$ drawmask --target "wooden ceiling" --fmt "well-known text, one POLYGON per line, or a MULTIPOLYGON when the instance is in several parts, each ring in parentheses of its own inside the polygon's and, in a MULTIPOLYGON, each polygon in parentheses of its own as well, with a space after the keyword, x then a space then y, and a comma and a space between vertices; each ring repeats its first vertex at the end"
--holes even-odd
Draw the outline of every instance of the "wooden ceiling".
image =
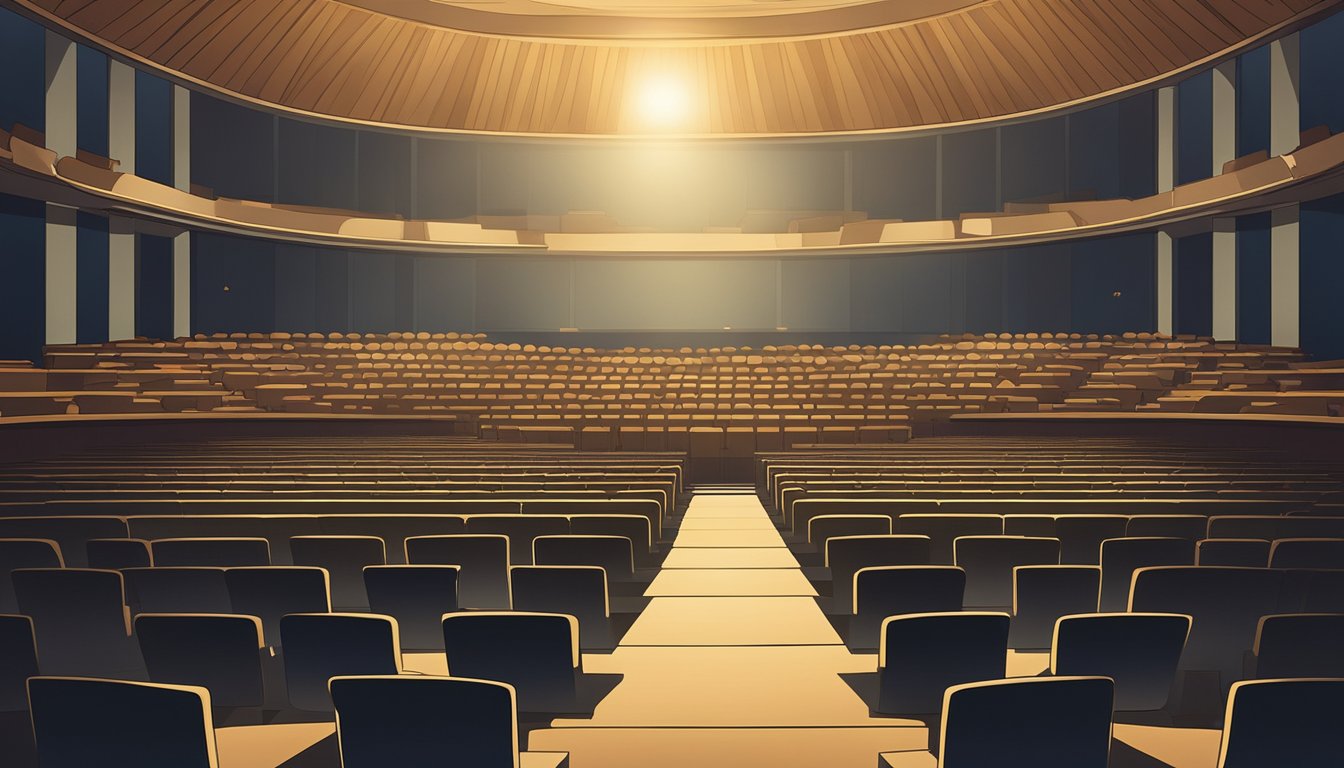
POLYGON ((1170 79, 1300 26, 1337 8, 1341 0, 988 0, 922 19, 837 33, 769 38, 625 40, 506 36, 451 29, 330 0, 2 0, 4 4, 112 52, 230 97, 310 115, 368 124, 438 131, 541 136, 781 136, 909 131, 993 121, 1106 98, 1170 79), (651 121, 639 107, 650 87, 676 91, 675 116, 651 121))

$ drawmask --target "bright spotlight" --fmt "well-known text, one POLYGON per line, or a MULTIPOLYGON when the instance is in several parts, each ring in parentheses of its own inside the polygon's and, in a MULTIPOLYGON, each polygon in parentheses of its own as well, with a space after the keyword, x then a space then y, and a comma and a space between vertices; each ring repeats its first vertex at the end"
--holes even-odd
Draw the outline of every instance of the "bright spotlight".
POLYGON ((639 114, 643 121, 652 125, 663 126, 678 124, 686 120, 689 110, 689 95, 683 83, 671 78, 664 77, 645 82, 638 92, 639 114))

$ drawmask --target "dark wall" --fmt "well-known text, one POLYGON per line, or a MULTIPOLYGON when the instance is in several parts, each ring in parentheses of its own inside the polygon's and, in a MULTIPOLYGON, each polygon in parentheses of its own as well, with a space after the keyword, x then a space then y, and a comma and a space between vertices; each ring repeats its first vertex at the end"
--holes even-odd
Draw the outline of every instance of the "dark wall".
POLYGON ((1244 156, 1259 151, 1267 151, 1269 147, 1270 122, 1269 98, 1269 46, 1262 46, 1239 56, 1237 70, 1237 156, 1244 156))
POLYGON ((109 97, 108 88, 109 59, 105 54, 80 44, 77 48, 77 103, 76 110, 78 147, 103 157, 108 155, 109 97))
POLYGON ((279 186, 277 200, 287 203, 353 210, 358 206, 358 167, 356 131, 283 118, 279 122, 278 180, 279 186))
POLYGON ((1302 204, 1300 212, 1301 262, 1301 347, 1313 357, 1319 359, 1344 359, 1344 313, 1341 309, 1341 293, 1344 289, 1344 194, 1302 204))
POLYGON ((108 340, 109 281, 109 227, 107 218, 80 211, 77 216, 77 255, 76 274, 77 292, 76 335, 77 343, 95 343, 108 340))
POLYGON ((4 73, 3 86, 0 86, 0 127, 10 128, 17 122, 40 131, 45 130, 45 112, 44 95, 45 83, 44 32, 42 27, 6 9, 0 8, 0 72, 4 73))
POLYGON ((1206 71, 1180 82, 1176 89, 1176 184, 1184 184, 1207 178, 1212 175, 1212 72, 1206 71))
POLYGON ((1300 88, 1301 127, 1307 128, 1325 124, 1335 133, 1344 132, 1344 14, 1337 13, 1325 20, 1301 32, 1300 62, 1302 74, 1300 88))
POLYGON ((1119 333, 1154 328, 1156 319, 1155 286, 1155 234, 1140 233, 1078 242, 1071 246, 1071 302, 1070 325, 1072 331, 1094 333, 1119 333))
POLYGON ((1271 261, 1271 214, 1267 212, 1240 217, 1237 221, 1237 286, 1238 300, 1237 334, 1239 339, 1249 343, 1268 344, 1271 339, 1270 267, 1271 261))
POLYGON ((173 338, 173 242, 171 238, 140 234, 137 237, 135 327, 137 336, 162 339, 173 338))
POLYGON ((167 185, 173 185, 173 145, 172 88, 171 82, 137 69, 135 114, 136 126, 136 175, 167 185))
POLYGON ((855 209, 867 211, 871 218, 894 218, 906 220, 927 220, 936 218, 936 198, 929 192, 936 187, 937 138, 933 137, 913 138, 859 143, 852 146, 853 204, 855 209))
MULTIPOLYGON (((1069 157, 1069 139, 1066 121, 1062 116, 1006 126, 1001 129, 1002 175, 1002 199, 1009 202, 1066 200, 1068 184, 1066 165, 1069 157)), ((1079 136, 1082 141, 1089 141, 1093 137, 1079 136)))
POLYGON ((0 195, 0 264, 4 278, 0 280, 0 329, 0 359, 26 359, 39 361, 45 334, 45 206, 39 201, 0 195))
POLYGON ((954 218, 965 212, 984 212, 998 210, 1001 204, 996 195, 996 176, 995 171, 996 141, 994 128, 950 134, 943 136, 943 172, 942 195, 943 217, 954 218))
POLYGON ((275 330, 277 312, 276 271, 276 245, 265 241, 199 232, 192 238, 192 332, 264 332, 275 330))
POLYGON ((1173 239, 1173 251, 1175 268, 1174 285, 1174 323, 1176 334, 1212 335, 1212 233, 1204 233, 1173 239))
POLYGON ((211 189, 218 196, 269 202, 275 201, 275 185, 274 142, 277 117, 198 93, 190 96, 192 133, 191 160, 192 183, 211 189))

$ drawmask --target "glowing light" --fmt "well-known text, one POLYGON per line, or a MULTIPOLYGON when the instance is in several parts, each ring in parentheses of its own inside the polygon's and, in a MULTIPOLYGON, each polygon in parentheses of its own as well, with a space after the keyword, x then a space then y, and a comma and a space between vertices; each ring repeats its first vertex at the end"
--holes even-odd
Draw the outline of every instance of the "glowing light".
POLYGON ((638 113, 642 121, 653 126, 669 126, 683 123, 688 118, 690 109, 690 97, 688 90, 682 82, 669 77, 658 77, 642 84, 637 94, 638 113))

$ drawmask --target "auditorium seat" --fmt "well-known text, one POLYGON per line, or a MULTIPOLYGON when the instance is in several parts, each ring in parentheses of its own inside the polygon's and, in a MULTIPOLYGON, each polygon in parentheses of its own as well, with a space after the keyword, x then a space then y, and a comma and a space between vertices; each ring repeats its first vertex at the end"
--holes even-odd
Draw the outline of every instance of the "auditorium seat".
POLYGON ((975 682, 949 687, 944 696, 936 757, 929 752, 918 751, 881 753, 878 768, 1095 768, 1107 768, 1110 754, 1113 683, 1105 677, 1056 677, 975 682))
POLYGON ((211 724, 209 691, 201 687, 70 677, 44 676, 31 679, 28 686, 39 765, 43 768, 89 768, 93 766, 136 766, 140 768, 216 768, 218 764, 214 734, 211 724))
POLYGON ((845 536, 873 536, 890 535, 892 531, 892 519, 886 515, 830 514, 811 517, 807 522, 807 542, 819 552, 825 552, 827 541, 830 537, 845 536))
POLYGON ((183 538, 159 539, 151 541, 152 560, 158 567, 243 567, 271 565, 269 545, 266 539, 251 537, 215 537, 211 538, 183 538))
POLYGON ((260 620, 247 615, 170 613, 166 614, 141 614, 135 618, 134 629, 150 680, 157 683, 198 686, 210 690, 210 704, 216 708, 260 708, 266 703, 263 658, 267 647, 260 620))
POLYGON ((469 535, 507 535, 509 542, 510 565, 532 564, 532 547, 534 539, 539 536, 550 535, 561 535, 570 533, 569 522, 566 517, 551 515, 504 515, 486 514, 467 517, 466 530, 469 535))
POLYGON ((904 535, 841 535, 828 538, 822 548, 824 566, 830 571, 832 590, 832 612, 842 614, 854 612, 854 576, 862 569, 879 566, 916 565, 928 565, 931 540, 926 536, 904 535))
POLYGON ((125 520, 114 517, 52 515, 48 516, 0 518, 0 537, 48 539, 57 543, 63 564, 68 567, 86 567, 85 548, 87 540, 99 538, 123 538, 129 535, 125 520))
POLYGON ((225 569, 225 579, 233 613, 257 616, 262 621, 264 638, 277 650, 282 646, 281 621, 285 615, 299 613, 327 613, 331 610, 327 572, 322 568, 293 566, 256 566, 225 569))
POLYGON ((1326 766, 1338 763, 1340 752, 1339 712, 1344 711, 1344 678, 1319 678, 1242 681, 1232 685, 1218 760, 1218 768, 1262 768, 1266 766, 1326 766))
POLYGON ((514 611, 566 614, 574 616, 578 620, 580 648, 584 650, 607 650, 613 647, 613 633, 608 585, 604 569, 594 566, 556 565, 552 566, 510 566, 510 584, 514 611))
POLYGON ((1208 521, 1204 515, 1136 515, 1129 518, 1124 536, 1130 538, 1179 538, 1194 541, 1204 538, 1208 521))
POLYGON ((451 676, 499 681, 513 686, 516 692, 519 712, 531 715, 549 715, 579 712, 578 677, 582 673, 578 621, 573 616, 549 613, 503 612, 453 612, 444 616, 442 623, 448 669, 451 676))
POLYGON ((878 667, 879 690, 876 711, 890 715, 936 715, 942 703, 944 690, 960 683, 999 679, 1005 677, 1009 626, 1009 615, 1002 613, 978 612, 909 614, 890 616, 882 622, 878 667))
POLYGON ((151 567, 153 565, 150 542, 142 539, 91 539, 86 544, 86 560, 89 568, 119 570, 123 569, 151 567))
POLYGON ((1120 612, 1128 609, 1131 584, 1135 571, 1143 567, 1173 565, 1193 565, 1195 561, 1195 539, 1180 537, 1153 537, 1145 536, 1106 540, 1102 543, 1101 550, 1102 579, 1099 610, 1103 612, 1120 612))
POLYGON ((612 582, 628 581, 633 578, 635 569, 634 548, 630 539, 624 536, 602 535, 569 535, 538 536, 533 543, 533 560, 536 565, 580 565, 601 567, 605 572, 608 580, 612 582))
POLYGON ((365 566, 387 564, 384 540, 374 536, 338 536, 311 535, 290 537, 290 550, 293 564, 297 566, 312 566, 326 569, 330 578, 332 606, 336 610, 365 611, 369 609, 368 598, 364 588, 363 571, 365 566))
POLYGON ((175 568, 163 567, 148 568, 129 568, 122 571, 125 582, 126 600, 132 615, 143 613, 190 613, 225 614, 233 612, 224 568, 194 567, 175 568))
POLYGON ((1196 564, 1203 566, 1253 567, 1267 567, 1270 559, 1270 542, 1260 539, 1203 539, 1196 544, 1196 564))
POLYGON ((1344 538, 1316 538, 1310 539, 1291 538, 1273 540, 1269 556, 1270 568, 1344 569, 1344 538))
POLYGON ((1112 678, 1115 684, 1114 709, 1118 712, 1152 711, 1165 707, 1176 678, 1178 667, 1191 625, 1191 617, 1178 614, 1137 613, 1085 613, 1060 617, 1054 628, 1051 646, 1050 674, 1054 676, 1094 675, 1112 678))
POLYGON ((292 708, 312 712, 332 712, 332 702, 328 689, 328 680, 338 675, 395 675, 401 673, 401 651, 396 620, 383 615, 344 613, 291 613, 280 619, 280 634, 284 651, 283 661, 288 699, 292 708))
POLYGON ((877 649, 880 644, 882 623, 887 617, 905 614, 944 613, 962 611, 965 583, 965 571, 954 566, 878 566, 861 568, 854 573, 852 615, 849 628, 848 645, 855 650, 877 649))
POLYGON ((926 535, 931 539, 930 564, 941 565, 954 565, 954 540, 964 536, 995 536, 1003 534, 1004 521, 1001 515, 910 513, 900 515, 896 521, 895 532, 905 534, 926 535))
POLYGON ((1253 673, 1247 676, 1264 679, 1319 677, 1344 677, 1344 619, 1344 613, 1326 614, 1273 614, 1260 617, 1256 632, 1252 658, 1247 661, 1253 673))
POLYGON ((42 670, 46 673, 129 679, 143 679, 143 664, 130 632, 129 617, 124 598, 123 577, 118 571, 86 569, 19 569, 11 573, 20 612, 32 618, 42 670))
POLYGON ((992 536, 958 536, 954 542, 954 564, 966 571, 966 587, 964 603, 968 608, 1007 609, 1011 607, 1013 587, 1013 567, 1028 565, 1059 565, 1060 541, 1054 537, 992 536))
POLYGON ((495 610, 508 609, 511 605, 509 582, 510 551, 514 544, 507 535, 493 534, 458 534, 450 535, 411 537, 405 540, 406 559, 409 564, 455 565, 460 568, 457 580, 457 601, 462 608, 495 610))
POLYGON ((32 620, 28 616, 0 614, 0 713, 22 712, 28 709, 26 686, 27 679, 39 674, 38 656, 32 620))
POLYGON ((636 566, 641 567, 649 565, 656 540, 653 534, 650 522, 647 518, 637 515, 603 514, 583 514, 570 516, 570 533, 574 535, 607 535, 622 536, 630 539, 633 547, 636 566))
POLYGON ((1096 566, 1064 565, 1015 566, 1012 570, 1012 620, 1009 637, 1009 647, 1018 650, 1046 649, 1050 647, 1056 621, 1063 615, 1097 612, 1100 584, 1100 568, 1096 566))
POLYGON ((0 540, 0 575, 5 576, 0 581, 0 613, 19 613, 19 608, 14 586, 9 575, 15 570, 29 568, 56 569, 64 567, 60 546, 57 542, 47 539, 12 538, 0 540))
POLYGON ((1085 514, 1065 515, 1009 515, 1004 518, 1004 535, 1015 535, 1059 538, 1061 547, 1060 564, 1095 565, 1099 564, 1099 550, 1101 542, 1106 539, 1124 537, 1130 517, 1123 515, 1085 514))
POLYGON ((443 651, 442 616, 459 611, 458 586, 459 567, 455 565, 372 565, 364 567, 363 576, 371 612, 393 617, 397 622, 401 645, 404 651, 443 651))
POLYGON ((461 765, 476 768, 566 768, 569 759, 564 752, 519 752, 519 729, 514 687, 503 683, 458 677, 404 676, 340 676, 330 680, 330 695, 335 707, 342 768, 384 768, 391 766, 461 765))

